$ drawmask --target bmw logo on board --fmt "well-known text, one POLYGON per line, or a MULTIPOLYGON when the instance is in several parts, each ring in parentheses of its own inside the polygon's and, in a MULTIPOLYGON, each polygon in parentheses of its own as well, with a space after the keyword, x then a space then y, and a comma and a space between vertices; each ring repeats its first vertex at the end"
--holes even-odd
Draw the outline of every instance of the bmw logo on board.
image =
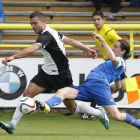
POLYGON ((7 100, 12 100, 17 98, 22 95, 25 89, 27 84, 27 80, 24 72, 19 67, 11 65, 7 65, 7 66, 0 67, 0 98, 7 100))

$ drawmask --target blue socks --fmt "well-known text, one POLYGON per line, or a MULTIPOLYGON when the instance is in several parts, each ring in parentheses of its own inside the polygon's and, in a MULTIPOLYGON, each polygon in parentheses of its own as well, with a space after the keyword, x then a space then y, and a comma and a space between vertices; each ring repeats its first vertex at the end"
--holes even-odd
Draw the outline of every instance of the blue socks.
POLYGON ((140 121, 136 120, 135 118, 131 116, 127 113, 126 114, 126 118, 125 122, 126 122, 138 128, 139 130, 140 128, 140 121))
POLYGON ((60 97, 54 96, 53 97, 49 99, 46 101, 44 102, 50 107, 52 107, 58 105, 62 102, 62 99, 60 97))

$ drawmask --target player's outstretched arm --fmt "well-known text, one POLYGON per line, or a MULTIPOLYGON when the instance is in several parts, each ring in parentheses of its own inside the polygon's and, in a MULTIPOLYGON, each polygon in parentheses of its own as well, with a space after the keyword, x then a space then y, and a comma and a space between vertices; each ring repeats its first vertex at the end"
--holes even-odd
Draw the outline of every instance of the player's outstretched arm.
POLYGON ((37 44, 33 44, 32 46, 24 49, 18 53, 15 54, 2 60, 2 63, 6 65, 7 65, 7 62, 9 62, 15 59, 22 58, 23 58, 33 53, 39 49, 39 46, 37 44))
POLYGON ((111 49, 107 44, 103 38, 98 34, 93 32, 91 32, 91 35, 95 36, 101 43, 102 41, 103 46, 108 57, 115 65, 117 65, 119 61, 116 57, 112 50, 111 49))
MULTIPOLYGON (((96 45, 95 47, 91 48, 96 51, 96 53, 100 51, 100 50, 96 45)), ((87 56, 87 52, 83 51, 84 56, 87 56)))
POLYGON ((63 40, 63 43, 66 44, 70 45, 76 48, 86 51, 89 56, 93 58, 96 58, 97 56, 97 54, 95 50, 89 48, 80 42, 77 41, 69 38, 65 36, 63 40))

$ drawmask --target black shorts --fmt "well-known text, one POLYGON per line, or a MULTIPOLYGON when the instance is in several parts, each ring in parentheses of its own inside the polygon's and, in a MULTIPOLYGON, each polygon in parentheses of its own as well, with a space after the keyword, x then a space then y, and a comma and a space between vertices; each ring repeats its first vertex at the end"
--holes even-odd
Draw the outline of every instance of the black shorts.
POLYGON ((35 76, 34 77, 30 82, 34 83, 39 86, 41 87, 45 87, 47 90, 44 92, 51 93, 53 91, 57 91, 59 89, 69 86, 73 84, 72 76, 70 70, 69 70, 58 75, 49 75, 42 70, 42 67, 41 69, 37 75, 35 76))

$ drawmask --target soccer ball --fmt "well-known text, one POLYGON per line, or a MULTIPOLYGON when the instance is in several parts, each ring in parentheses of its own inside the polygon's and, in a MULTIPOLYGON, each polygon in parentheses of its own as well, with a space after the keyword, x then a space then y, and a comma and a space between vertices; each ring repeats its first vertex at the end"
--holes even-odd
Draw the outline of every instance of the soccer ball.
POLYGON ((18 104, 20 112, 24 114, 30 114, 36 110, 36 106, 35 101, 33 98, 29 97, 23 97, 19 102, 19 104, 18 104))

